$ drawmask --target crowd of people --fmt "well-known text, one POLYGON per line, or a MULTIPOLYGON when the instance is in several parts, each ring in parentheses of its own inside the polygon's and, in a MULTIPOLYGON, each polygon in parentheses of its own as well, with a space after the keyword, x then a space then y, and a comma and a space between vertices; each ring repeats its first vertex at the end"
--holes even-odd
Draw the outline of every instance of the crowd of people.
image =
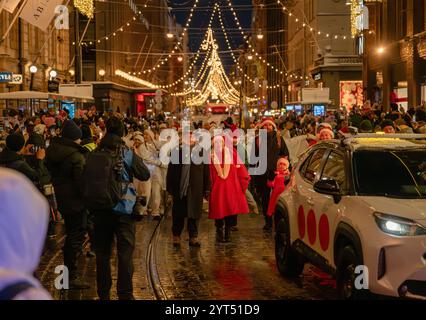
MULTIPOLYGON (((239 129, 231 117, 219 123, 206 121, 194 122, 191 129, 204 129, 211 132, 218 128, 230 130, 214 136, 209 154, 210 163, 184 162, 185 148, 192 150, 197 143, 196 139, 180 139, 180 144, 176 146, 180 161, 169 163, 162 162, 160 149, 169 141, 160 139, 162 130, 175 128, 182 137, 181 123, 172 118, 166 118, 163 112, 152 118, 127 116, 115 113, 100 113, 93 109, 78 112, 72 120, 67 111, 50 109, 46 112, 31 116, 12 110, 3 124, 0 139, 0 167, 8 168, 0 171, 0 189, 11 189, 0 193, 2 197, 11 197, 2 208, 12 217, 14 209, 21 213, 13 222, 22 224, 22 232, 28 229, 22 216, 30 207, 20 210, 24 203, 11 194, 13 188, 6 178, 24 183, 22 177, 14 176, 13 170, 25 176, 34 186, 26 186, 37 204, 33 209, 46 212, 28 220, 45 219, 47 236, 54 239, 56 221, 63 219, 65 227, 64 264, 69 270, 71 288, 85 289, 90 286, 81 276, 77 261, 83 250, 84 239, 89 238, 90 247, 88 257, 96 256, 97 278, 97 291, 100 299, 109 299, 112 283, 110 262, 113 240, 116 236, 118 263, 117 293, 120 299, 133 299, 133 253, 135 246, 136 222, 150 215, 153 220, 160 220, 168 207, 172 208, 172 234, 174 247, 181 246, 181 237, 186 225, 190 247, 201 247, 198 235, 198 224, 203 212, 203 201, 209 201, 208 217, 215 221, 218 242, 230 242, 232 232, 238 231, 237 215, 262 212, 265 220, 263 231, 271 232, 276 202, 289 180, 291 169, 301 153, 320 141, 333 139, 340 134, 349 133, 353 126, 363 133, 426 133, 426 109, 421 107, 404 110, 393 104, 387 112, 377 105, 366 104, 363 108, 354 108, 349 113, 341 111, 327 113, 325 117, 316 117, 309 111, 299 114, 291 112, 281 116, 253 119, 250 127, 257 130, 266 129, 266 137, 256 135, 254 152, 258 153, 261 145, 266 144, 267 156, 266 171, 250 176, 249 170, 254 164, 243 161, 238 146, 241 141, 234 137, 231 149, 224 142, 228 133, 239 129)), ((2 282, 1 277, 9 269, 24 267, 18 258, 15 265, 2 263, 9 255, 0 261, 0 292, 14 281, 2 282)), ((9 250, 2 249, 11 243, 3 239, 9 226, 0 221, 0 256, 9 250)), ((37 286, 37 281, 29 277, 36 267, 32 259, 30 267, 22 270, 29 286, 37 286)), ((20 254, 34 256, 40 253, 38 247, 30 254, 29 243, 24 243, 25 236, 21 233, 20 243, 26 247, 20 254)), ((41 226, 37 229, 44 233, 44 222, 36 222, 41 226)), ((39 292, 41 296, 46 296, 46 292, 39 292)))

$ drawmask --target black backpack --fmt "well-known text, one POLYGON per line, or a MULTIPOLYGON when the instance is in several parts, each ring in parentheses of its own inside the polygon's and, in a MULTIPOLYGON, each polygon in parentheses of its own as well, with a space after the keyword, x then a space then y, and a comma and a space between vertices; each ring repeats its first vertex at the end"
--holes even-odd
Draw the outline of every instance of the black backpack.
POLYGON ((105 149, 100 149, 88 154, 86 161, 86 165, 83 173, 82 194, 84 203, 89 210, 110 210, 122 199, 122 188, 121 173, 119 169, 123 162, 120 151, 115 152, 105 149))

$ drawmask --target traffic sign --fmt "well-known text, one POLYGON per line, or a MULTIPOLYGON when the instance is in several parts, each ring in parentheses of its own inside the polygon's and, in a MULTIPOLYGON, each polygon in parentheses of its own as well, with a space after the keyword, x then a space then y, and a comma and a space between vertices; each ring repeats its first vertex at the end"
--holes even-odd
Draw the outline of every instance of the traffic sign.
POLYGON ((12 73, 10 72, 0 72, 0 83, 8 83, 12 81, 12 73))

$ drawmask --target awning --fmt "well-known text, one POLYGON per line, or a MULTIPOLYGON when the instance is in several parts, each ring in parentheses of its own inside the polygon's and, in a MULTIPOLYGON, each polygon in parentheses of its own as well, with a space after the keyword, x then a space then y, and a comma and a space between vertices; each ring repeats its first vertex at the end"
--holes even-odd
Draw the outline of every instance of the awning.
POLYGON ((35 91, 18 91, 14 92, 0 93, 0 100, 24 100, 28 99, 41 100, 50 100, 48 99, 55 100, 67 101, 82 102, 93 102, 95 101, 93 97, 76 96, 68 95, 63 95, 52 93, 41 92, 35 91))

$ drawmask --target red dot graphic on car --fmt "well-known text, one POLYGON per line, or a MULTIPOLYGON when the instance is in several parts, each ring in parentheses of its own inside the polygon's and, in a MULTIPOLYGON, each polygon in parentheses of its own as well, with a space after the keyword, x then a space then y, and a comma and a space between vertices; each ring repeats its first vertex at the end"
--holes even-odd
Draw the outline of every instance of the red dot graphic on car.
POLYGON ((328 217, 324 214, 323 214, 320 219, 319 224, 319 231, 318 229, 319 234, 319 238, 321 247, 323 251, 326 251, 328 249, 329 245, 329 236, 330 238, 329 224, 328 217))
POLYGON ((298 226, 300 239, 302 239, 305 237, 306 227, 305 222, 305 218, 304 209, 302 205, 299 207, 298 214, 298 226))
POLYGON ((314 245, 316 241, 316 221, 315 214, 313 210, 310 210, 307 217, 307 223, 308 235, 309 241, 311 245, 314 245))

